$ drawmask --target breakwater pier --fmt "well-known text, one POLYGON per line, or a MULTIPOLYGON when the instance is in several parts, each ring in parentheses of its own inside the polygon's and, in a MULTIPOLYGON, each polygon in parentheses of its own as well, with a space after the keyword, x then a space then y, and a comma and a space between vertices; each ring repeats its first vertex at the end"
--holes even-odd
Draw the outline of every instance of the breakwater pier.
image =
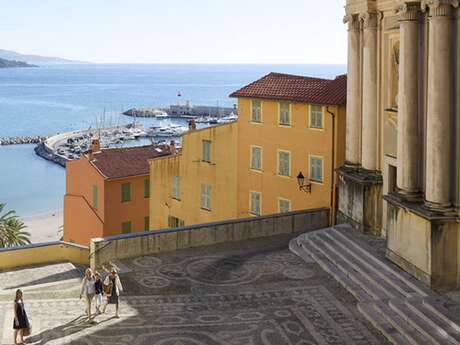
POLYGON ((0 137, 0 146, 5 145, 29 144, 37 144, 43 142, 49 138, 49 136, 41 136, 38 135, 34 136, 25 136, 5 137, 0 137))

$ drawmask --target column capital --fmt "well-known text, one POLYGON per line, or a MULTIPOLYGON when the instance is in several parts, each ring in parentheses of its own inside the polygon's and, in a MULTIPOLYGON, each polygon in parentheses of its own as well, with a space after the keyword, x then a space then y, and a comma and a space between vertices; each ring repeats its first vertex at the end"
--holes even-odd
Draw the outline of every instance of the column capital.
POLYGON ((363 24, 363 28, 366 29, 373 30, 377 30, 380 21, 383 17, 383 16, 382 12, 378 11, 370 11, 359 14, 359 17, 363 24))
POLYGON ((402 2, 396 6, 395 11, 396 13, 399 17, 399 21, 415 21, 419 20, 421 11, 421 6, 420 1, 404 1, 402 2))
POLYGON ((459 7, 459 0, 422 0, 421 5, 422 11, 429 11, 430 17, 447 17, 452 15, 453 9, 459 7))
POLYGON ((344 24, 348 24, 348 30, 351 31, 359 31, 360 29, 360 22, 359 15, 357 14, 348 14, 344 16, 343 21, 344 24))

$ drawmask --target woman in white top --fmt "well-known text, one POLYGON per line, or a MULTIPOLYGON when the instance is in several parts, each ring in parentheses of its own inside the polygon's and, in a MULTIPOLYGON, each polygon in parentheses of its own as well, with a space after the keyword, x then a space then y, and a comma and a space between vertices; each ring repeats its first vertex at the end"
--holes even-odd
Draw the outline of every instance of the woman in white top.
MULTIPOLYGON (((121 282, 116 269, 112 267, 112 268, 107 276, 104 281, 104 285, 108 287, 107 290, 108 291, 107 296, 107 300, 103 308, 103 312, 104 314, 108 303, 109 304, 115 304, 116 308, 115 313, 115 317, 119 319, 119 296, 123 289, 121 282)), ((104 267, 102 268, 108 272, 108 270, 104 267)))
POLYGON ((85 297, 86 307, 85 312, 88 316, 88 320, 91 320, 91 307, 92 299, 94 298, 95 294, 95 278, 90 268, 89 268, 85 270, 85 275, 83 279, 81 288, 80 299, 81 299, 83 294, 85 297))

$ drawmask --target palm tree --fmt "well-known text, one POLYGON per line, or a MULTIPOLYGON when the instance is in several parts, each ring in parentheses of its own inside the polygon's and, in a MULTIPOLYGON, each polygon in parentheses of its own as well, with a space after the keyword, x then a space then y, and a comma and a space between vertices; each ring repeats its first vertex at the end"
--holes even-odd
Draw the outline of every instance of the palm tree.
POLYGON ((6 204, 0 204, 0 247, 7 247, 24 245, 30 243, 30 233, 23 231, 26 227, 23 222, 19 219, 14 210, 10 210, 2 215, 1 214, 5 208, 6 204))

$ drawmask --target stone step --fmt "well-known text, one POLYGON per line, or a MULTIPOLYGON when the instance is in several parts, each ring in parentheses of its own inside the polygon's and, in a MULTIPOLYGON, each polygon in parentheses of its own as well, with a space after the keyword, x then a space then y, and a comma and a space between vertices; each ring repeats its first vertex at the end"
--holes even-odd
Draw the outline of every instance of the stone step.
POLYGON ((406 286, 405 290, 408 292, 412 292, 416 295, 424 297, 428 296, 432 292, 421 283, 417 283, 410 280, 410 276, 404 272, 396 270, 386 263, 376 257, 363 248, 358 244, 347 236, 343 234, 340 228, 349 227, 349 225, 341 225, 328 229, 328 235, 336 239, 340 243, 348 248, 349 251, 354 253, 360 257, 375 268, 376 272, 382 275, 386 279, 401 286, 401 283, 406 286))
POLYGON ((332 275, 334 279, 348 291, 358 300, 363 301, 369 300, 370 296, 357 284, 353 281, 335 266, 320 252, 313 248, 310 250, 306 250, 301 244, 297 237, 290 241, 290 249, 295 253, 302 258, 307 258, 307 263, 310 263, 310 258, 312 258, 323 270, 332 275))
POLYGON ((449 336, 447 332, 433 323, 431 317, 422 317, 410 307, 406 301, 396 300, 390 300, 389 304, 392 310, 396 312, 402 319, 409 323, 421 333, 425 337, 434 344, 439 345, 445 345, 460 344, 457 342, 452 340, 449 336))
POLYGON ((413 345, 428 344, 425 342, 423 342, 424 338, 419 338, 416 334, 411 337, 406 335, 407 334, 413 331, 409 329, 406 334, 400 332, 400 328, 404 326, 408 322, 400 322, 397 329, 393 322, 389 322, 387 316, 377 304, 373 302, 368 303, 358 303, 357 307, 361 314, 377 329, 391 342, 396 345, 413 345))
POLYGON ((370 296, 375 299, 387 299, 393 297, 373 280, 363 275, 332 249, 330 249, 322 239, 315 235, 307 237, 302 243, 303 247, 308 246, 307 250, 311 250, 311 246, 320 252, 333 264, 338 268, 347 276, 357 284, 370 296))
POLYGON ((421 318, 432 325, 432 326, 437 328, 438 333, 444 336, 454 344, 460 344, 460 337, 459 326, 439 310, 445 309, 445 308, 431 304, 429 300, 415 299, 407 299, 406 303, 410 309, 414 312, 421 318))
POLYGON ((326 232, 319 232, 315 237, 320 238, 329 249, 331 251, 335 253, 348 263, 353 269, 370 281, 374 282, 374 285, 385 293, 386 298, 403 298, 411 295, 400 284, 392 282, 383 278, 375 268, 371 265, 369 265, 357 255, 356 255, 338 242, 326 232))

